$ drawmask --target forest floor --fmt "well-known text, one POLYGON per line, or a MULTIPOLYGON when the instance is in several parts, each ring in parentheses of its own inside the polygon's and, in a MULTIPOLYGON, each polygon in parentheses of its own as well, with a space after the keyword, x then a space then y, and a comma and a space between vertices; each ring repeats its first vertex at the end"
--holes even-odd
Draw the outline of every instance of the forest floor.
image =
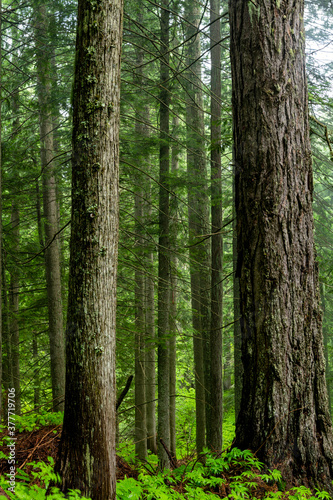
MULTIPOLYGON (((27 465, 33 462, 44 462, 48 463, 48 456, 56 460, 59 445, 61 436, 61 425, 50 425, 48 426, 41 426, 39 429, 17 433, 17 438, 15 446, 17 469, 25 471, 31 478, 31 484, 38 484, 40 487, 40 480, 34 479, 31 474, 34 465, 27 465)), ((236 464, 229 470, 223 472, 222 477, 225 481, 225 483, 214 488, 205 487, 204 490, 210 491, 221 498, 227 497, 231 490, 229 484, 235 476, 241 474, 242 470, 240 466, 236 464)), ((122 458, 117 455, 117 480, 131 477, 137 479, 139 472, 135 467, 129 464, 122 458)), ((277 491, 276 485, 272 486, 268 485, 258 477, 256 481, 255 497, 259 499, 264 498, 268 493, 277 491)), ((0 461, 0 475, 8 474, 8 464, 6 459, 2 458, 0 461)), ((186 485, 181 482, 169 486, 180 493, 184 493, 186 485)), ((0 446, 0 451, 8 456, 8 447, 5 443, 0 446)), ((184 459, 178 462, 177 466, 186 464, 186 460, 184 459)), ((0 444, 7 433, 0 433, 0 444)), ((6 493, 0 489, 0 498, 6 493)))

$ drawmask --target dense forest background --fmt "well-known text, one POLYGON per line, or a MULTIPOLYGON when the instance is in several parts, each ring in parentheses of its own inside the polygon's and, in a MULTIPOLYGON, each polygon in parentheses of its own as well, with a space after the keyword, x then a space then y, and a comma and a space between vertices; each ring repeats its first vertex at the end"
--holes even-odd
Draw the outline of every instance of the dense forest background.
MULTIPOLYGON (((231 444, 235 418, 240 402, 242 369, 240 355, 239 311, 237 281, 235 277, 236 248, 234 233, 231 86, 229 43, 228 4, 224 1, 213 10, 212 4, 190 0, 158 3, 148 0, 143 2, 125 1, 122 65, 120 150, 120 233, 117 302, 117 384, 119 394, 130 376, 134 375, 134 382, 118 412, 118 441, 120 448, 135 443, 135 453, 143 460, 148 451, 156 452, 156 403, 162 408, 166 398, 170 405, 166 418, 170 427, 170 442, 166 443, 173 456, 187 455, 206 446, 205 426, 209 419, 209 399, 213 393, 204 382, 213 378, 206 347, 211 331, 221 332, 223 348, 216 356, 222 356, 223 396, 224 446, 231 444), (220 20, 220 33, 212 32, 211 27, 216 18, 220 20), (213 48, 222 48, 212 64, 213 48), (161 379, 157 378, 157 364, 161 379)), ((76 2, 66 1, 22 3, 15 1, 2 4, 1 116, 2 176, 2 382, 4 390, 15 387, 17 415, 44 409, 63 410, 64 380, 64 328, 66 316, 70 223, 71 95, 75 49, 76 2)), ((331 49, 333 8, 330 1, 306 1, 305 15, 312 151, 313 155, 315 234, 320 276, 320 288, 324 318, 323 324, 330 406, 333 396, 333 342, 330 333, 333 327, 332 220, 333 185, 332 178, 332 84, 333 62, 331 49)), ((88 215, 94 219, 96 207, 90 206, 88 215)), ((97 109, 102 103, 96 98, 94 105, 97 109)), ((162 449, 160 460, 167 459, 162 449)))

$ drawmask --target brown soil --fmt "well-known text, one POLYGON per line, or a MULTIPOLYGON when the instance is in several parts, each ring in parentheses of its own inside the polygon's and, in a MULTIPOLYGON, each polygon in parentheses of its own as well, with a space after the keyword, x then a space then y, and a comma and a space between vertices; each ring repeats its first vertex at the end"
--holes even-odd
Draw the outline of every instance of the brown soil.
MULTIPOLYGON (((17 469, 22 469, 32 477, 31 473, 33 466, 27 466, 28 463, 41 461, 48 462, 48 456, 56 460, 61 434, 61 426, 46 426, 30 432, 26 431, 16 434, 17 439, 15 444, 16 462, 17 469)), ((222 476, 226 480, 226 484, 215 489, 214 493, 224 498, 231 492, 229 484, 233 477, 239 474, 243 471, 237 465, 222 476)), ((125 476, 130 477, 137 478, 138 472, 122 458, 117 455, 117 479, 123 479, 125 476)), ((270 486, 259 479, 257 481, 257 488, 253 490, 253 494, 256 498, 261 499, 270 491, 277 491, 276 485, 270 486)), ((0 476, 9 472, 9 466, 6 459, 0 459, 0 476)), ((179 492, 185 492, 184 485, 185 484, 181 483, 173 487, 179 492)), ((7 442, 0 446, 0 451, 8 455, 8 451, 7 442)), ((6 497, 5 493, 0 487, 0 499, 6 497)), ((2 433, 0 436, 0 442, 6 434, 2 433)), ((32 483, 39 484, 38 480, 32 480, 32 483)), ((184 463, 179 461, 178 466, 184 463)))

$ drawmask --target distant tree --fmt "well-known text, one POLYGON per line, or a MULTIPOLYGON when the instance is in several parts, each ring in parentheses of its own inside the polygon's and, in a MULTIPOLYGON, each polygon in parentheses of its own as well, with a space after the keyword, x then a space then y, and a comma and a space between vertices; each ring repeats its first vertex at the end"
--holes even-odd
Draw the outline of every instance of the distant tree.
POLYGON ((59 239, 57 235, 59 229, 56 178, 53 158, 55 149, 54 144, 51 93, 51 54, 48 37, 48 22, 46 6, 41 4, 35 7, 35 28, 37 75, 37 89, 39 109, 41 173, 43 182, 43 207, 45 238, 45 268, 48 303, 49 330, 53 408, 58 411, 64 409, 65 375, 65 355, 62 300, 61 279, 61 268, 59 239))
POLYGON ((115 487, 116 476, 115 451, 116 422, 115 347, 116 289, 118 232, 118 173, 119 151, 120 81, 120 59, 122 35, 122 0, 93 2, 80 0, 78 6, 78 19, 74 86, 73 92, 72 226, 70 250, 70 265, 66 347, 66 391, 64 421, 57 468, 61 476, 61 487, 64 492, 76 487, 93 500, 113 500, 116 494, 115 487))
POLYGON ((210 363, 210 369, 209 380, 205 382, 208 389, 207 396, 209 407, 207 422, 207 446, 218 452, 222 450, 222 424, 223 414, 222 399, 223 395, 222 378, 222 331, 223 309, 223 289, 222 274, 223 256, 222 221, 221 142, 221 33, 220 6, 218 0, 210 0, 210 8, 211 80, 211 121, 210 125, 211 137, 211 229, 212 234, 211 249, 212 260, 211 265, 211 314, 209 347, 210 363))
POLYGON ((196 440, 197 452, 201 453, 206 443, 206 411, 210 409, 205 403, 207 388, 205 382, 209 380, 210 362, 209 344, 210 328, 209 306, 210 288, 210 247, 209 240, 203 236, 209 233, 209 204, 207 178, 204 126, 203 87, 201 77, 201 40, 199 30, 199 26, 201 15, 200 6, 196 3, 187 2, 185 16, 187 21, 186 30, 186 62, 187 68, 185 86, 186 84, 186 125, 187 169, 189 247, 192 309, 193 339, 194 365, 196 400, 196 440))
POLYGON ((299 482, 325 486, 332 494, 331 479, 333 475, 333 437, 327 397, 317 262, 314 247, 312 201, 313 189, 304 47, 303 0, 284 1, 262 0, 246 2, 242 0, 230 0, 231 50, 235 155, 235 180, 238 250, 237 275, 240 281, 240 293, 242 348, 244 371, 241 406, 237 421, 235 447, 252 449, 269 467, 278 466, 288 484, 299 482))

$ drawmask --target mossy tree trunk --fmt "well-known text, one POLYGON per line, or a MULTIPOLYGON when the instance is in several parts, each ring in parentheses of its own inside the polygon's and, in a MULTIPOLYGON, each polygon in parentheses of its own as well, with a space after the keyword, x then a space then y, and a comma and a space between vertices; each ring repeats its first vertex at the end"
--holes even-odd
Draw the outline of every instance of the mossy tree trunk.
POLYGON ((68 313, 66 343, 66 390, 64 422, 57 469, 61 476, 61 490, 66 491, 76 487, 93 500, 114 500, 116 481, 115 445, 116 431, 115 324, 116 316, 116 280, 117 272, 119 173, 120 60, 122 33, 122 0, 91 2, 87 0, 79 0, 74 87, 73 92, 72 223, 71 233, 68 313))
POLYGON ((325 486, 332 494, 333 458, 332 426, 328 408, 317 261, 314 247, 312 199, 313 190, 305 62, 303 14, 304 2, 300 0, 258 0, 254 1, 230 0, 231 50, 235 155, 235 177, 238 253, 237 274, 240 280, 242 355, 244 370, 242 400, 237 422, 235 446, 252 450, 270 467, 276 466, 281 470, 287 485, 296 482, 325 486))

